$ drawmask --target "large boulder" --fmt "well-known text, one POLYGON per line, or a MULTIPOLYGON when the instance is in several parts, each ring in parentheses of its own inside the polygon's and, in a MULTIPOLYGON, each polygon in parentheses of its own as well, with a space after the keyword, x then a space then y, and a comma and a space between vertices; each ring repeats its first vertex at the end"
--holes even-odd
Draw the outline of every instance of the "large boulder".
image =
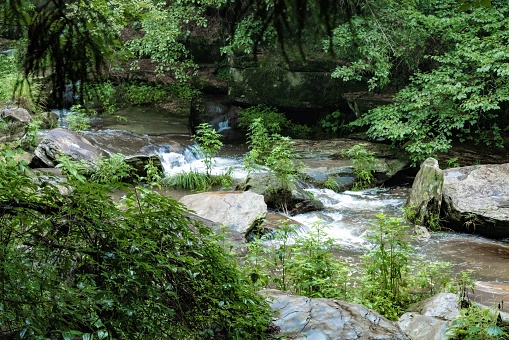
POLYGON ((2 110, 0 114, 0 143, 11 142, 19 140, 27 133, 29 125, 32 119, 29 113, 26 109, 22 108, 7 108, 2 110))
POLYGON ((415 212, 415 217, 413 222, 419 225, 427 225, 430 217, 438 217, 440 213, 442 198, 442 191, 444 179, 443 171, 439 168, 439 164, 437 160, 433 158, 428 158, 422 163, 421 167, 414 180, 412 187, 411 192, 406 204, 407 207, 415 212))
POLYGON ((324 209, 323 203, 313 198, 303 187, 299 182, 295 181, 285 185, 272 173, 255 173, 247 177, 244 182, 237 186, 237 190, 249 191, 263 196, 268 207, 274 209, 293 215, 313 211, 324 209))
POLYGON ((254 228, 262 222, 267 212, 267 207, 262 196, 252 192, 207 192, 184 196, 180 200, 187 208, 193 211, 199 216, 203 218, 226 226, 242 234, 246 235, 254 228))
POLYGON ((67 156, 76 161, 84 160, 86 163, 91 165, 101 154, 101 150, 92 144, 85 138, 72 131, 61 128, 57 128, 50 131, 44 138, 34 151, 34 158, 31 164, 32 167, 55 167, 57 163, 56 159, 61 156, 67 156))
POLYGON ((448 227, 461 232, 475 233, 490 238, 501 239, 509 237, 509 164, 504 164, 469 166, 444 170, 442 216, 447 222, 448 227))
POLYGON ((440 293, 410 307, 408 312, 402 315, 398 321, 398 325, 401 329, 406 334, 413 340, 445 340, 447 338, 445 333, 450 326, 452 321, 460 315, 459 299, 456 294, 448 293, 440 293))
POLYGON ((409 339, 398 327, 395 323, 372 311, 363 306, 334 299, 316 298, 309 298, 302 296, 294 296, 278 290, 263 290, 258 293, 266 298, 274 313, 274 324, 280 328, 283 335, 293 339, 319 340, 334 339, 368 339, 386 340, 409 339))

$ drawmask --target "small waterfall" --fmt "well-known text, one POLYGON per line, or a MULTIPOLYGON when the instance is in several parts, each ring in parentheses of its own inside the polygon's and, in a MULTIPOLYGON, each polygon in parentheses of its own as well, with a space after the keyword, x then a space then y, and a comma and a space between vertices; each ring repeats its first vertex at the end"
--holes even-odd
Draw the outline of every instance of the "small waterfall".
POLYGON ((161 159, 165 174, 168 175, 173 175, 180 172, 200 169, 202 166, 198 149, 197 145, 193 145, 185 148, 183 152, 173 152, 169 146, 164 146, 158 149, 156 152, 161 159))
POLYGON ((225 119, 222 121, 218 123, 218 128, 217 132, 219 132, 230 129, 229 122, 229 120, 226 116, 225 119))

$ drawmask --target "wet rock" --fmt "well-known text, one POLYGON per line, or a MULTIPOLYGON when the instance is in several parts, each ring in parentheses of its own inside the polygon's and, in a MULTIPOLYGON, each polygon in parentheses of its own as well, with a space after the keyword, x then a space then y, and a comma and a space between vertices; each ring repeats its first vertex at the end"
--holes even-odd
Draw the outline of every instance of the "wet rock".
POLYGON ((400 154, 398 150, 394 149, 389 146, 384 144, 372 143, 361 140, 342 138, 343 139, 325 140, 294 140, 294 145, 295 151, 304 167, 298 171, 303 177, 307 179, 315 185, 323 187, 327 181, 334 180, 337 185, 338 191, 342 191, 351 189, 356 178, 352 161, 346 157, 344 153, 353 146, 359 144, 366 144, 365 149, 374 153, 375 160, 373 177, 374 176, 373 186, 379 185, 390 179, 392 179, 408 166, 408 161, 404 155, 400 154))
POLYGON ((226 226, 244 235, 261 223, 267 212, 267 207, 262 196, 252 192, 206 192, 203 193, 188 195, 181 198, 180 202, 186 205, 188 209, 194 211, 198 216, 226 226))
POLYGON ((413 340, 443 340, 447 339, 445 333, 450 326, 453 320, 457 318, 460 314, 459 299, 456 294, 448 293, 439 293, 410 307, 408 312, 401 316, 398 321, 398 325, 401 329, 406 334, 413 340))
POLYGON ((134 169, 134 173, 139 177, 147 178, 147 171, 146 166, 150 163, 159 170, 161 174, 165 171, 164 170, 160 157, 157 155, 133 155, 125 157, 124 161, 134 169))
POLYGON ((0 143, 12 142, 19 140, 26 134, 28 130, 28 126, 32 119, 30 115, 26 109, 22 108, 5 108, 0 114, 0 143))
POLYGON ((87 165, 92 166, 93 161, 97 159, 101 154, 100 149, 93 145, 85 138, 72 131, 60 128, 57 128, 50 131, 44 138, 34 151, 34 158, 30 165, 33 167, 55 167, 57 163, 56 159, 61 156, 67 156, 76 161, 84 160, 87 165))
POLYGON ((433 317, 411 312, 409 312, 402 315, 399 319, 397 324, 404 333, 412 340, 443 340, 447 339, 445 332, 450 326, 449 322, 433 317))
POLYGON ((436 317, 443 320, 453 320, 457 318, 460 314, 459 299, 457 294, 449 293, 439 293, 439 294, 424 300, 416 304, 409 308, 409 311, 432 317, 436 317))
POLYGON ((446 226, 457 231, 475 233, 490 238, 501 239, 509 237, 509 163, 501 164, 469 166, 444 170, 443 199, 442 208, 443 216, 447 221, 446 226))
POLYGON ((412 210, 415 214, 414 223, 421 225, 428 225, 429 218, 439 217, 442 199, 442 190, 444 179, 443 171, 439 167, 438 161, 433 158, 428 158, 422 163, 421 167, 414 180, 412 187, 411 192, 406 204, 407 208, 412 210))
POLYGON ((225 240, 219 243, 226 248, 226 250, 234 252, 237 256, 241 256, 246 255, 248 251, 246 239, 244 235, 233 229, 220 223, 215 222, 201 217, 191 213, 185 215, 193 220, 199 222, 208 227, 218 235, 225 240))
POLYGON ((294 296, 278 290, 263 290, 258 293, 267 299, 274 313, 274 324, 280 327, 282 335, 287 336, 292 339, 322 340, 351 339, 384 339, 398 340, 409 339, 399 328, 395 323, 388 320, 375 312, 360 305, 332 299, 318 298, 309 298, 302 296, 294 296))
POLYGON ((415 236, 420 240, 428 239, 432 236, 431 235, 427 228, 423 226, 417 225, 415 225, 413 231, 415 236))
POLYGON ((254 192, 263 196, 268 207, 276 210, 283 211, 291 215, 299 214, 323 209, 323 203, 315 199, 296 181, 290 183, 286 186, 274 175, 270 173, 256 173, 247 177, 246 180, 237 186, 237 190, 254 192))

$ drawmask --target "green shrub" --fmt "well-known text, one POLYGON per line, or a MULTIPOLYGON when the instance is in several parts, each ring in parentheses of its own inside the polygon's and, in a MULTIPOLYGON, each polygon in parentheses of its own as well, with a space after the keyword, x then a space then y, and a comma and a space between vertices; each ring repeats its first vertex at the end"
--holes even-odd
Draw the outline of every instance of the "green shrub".
POLYGON ((409 259, 411 251, 407 243, 403 240, 404 236, 403 229, 407 226, 402 226, 400 220, 394 217, 388 218, 382 213, 377 214, 378 222, 369 237, 372 242, 373 246, 364 257, 363 265, 361 292, 360 303, 379 312, 388 318, 394 320, 403 312, 411 300, 408 290, 410 278, 407 274, 410 272, 409 259))
POLYGON ((296 178, 298 165, 295 161, 296 157, 290 137, 284 137, 276 133, 270 134, 263 123, 261 118, 256 118, 249 128, 247 145, 248 144, 250 150, 244 160, 244 166, 249 171, 258 170, 261 165, 270 168, 284 186, 296 178))
POLYGON ((325 116, 322 120, 320 120, 319 124, 322 129, 326 132, 334 135, 339 134, 347 129, 348 125, 346 123, 346 116, 339 111, 335 111, 325 116))
POLYGON ((376 158, 374 157, 375 153, 367 150, 366 147, 369 144, 358 144, 353 146, 349 149, 345 151, 346 156, 349 157, 353 164, 354 168, 354 174, 356 175, 356 179, 353 186, 353 190, 360 190, 369 188, 372 184, 374 177, 373 175, 375 171, 376 158))
POLYGON ((126 84, 122 85, 123 98, 131 104, 138 106, 152 104, 157 104, 163 102, 168 96, 168 91, 161 86, 153 86, 142 84, 137 84, 133 83, 131 84, 126 84))
POLYGON ((91 180, 98 183, 109 184, 115 184, 120 182, 125 179, 130 177, 133 170, 133 168, 124 161, 125 156, 121 154, 115 154, 106 159, 101 157, 95 161, 95 170, 91 176, 91 180))
POLYGON ((198 126, 196 130, 196 134, 193 136, 193 140, 198 144, 199 148, 199 153, 203 158, 206 168, 206 172, 208 176, 210 176, 214 162, 213 158, 218 154, 223 144, 220 140, 221 135, 217 132, 207 123, 203 123, 198 126))
POLYGON ((106 112, 110 114, 114 113, 117 109, 116 104, 116 90, 114 86, 111 82, 107 81, 106 82, 94 83, 89 83, 84 86, 83 91, 83 97, 85 104, 90 103, 93 105, 96 100, 103 108, 106 112))
POLYGON ((470 307, 461 309, 459 318, 453 321, 452 326, 445 332, 449 339, 479 339, 483 340, 496 339, 509 339, 509 327, 506 325, 502 326, 499 322, 499 313, 496 308, 490 309, 483 309, 475 305, 471 305, 470 307))
POLYGON ((218 243, 210 229, 185 217, 186 211, 182 205, 172 199, 139 187, 128 192, 119 205, 111 199, 108 187, 93 182, 76 180, 72 175, 68 177, 69 192, 63 197, 57 188, 42 178, 36 184, 12 158, 11 153, 3 152, 0 158, 7 160, 0 165, 0 264, 0 325, 2 337, 38 339, 195 339, 217 338, 239 339, 261 339, 270 321, 269 308, 262 298, 253 291, 236 266, 236 261, 228 255, 218 243))
POLYGON ((90 129, 90 117, 97 115, 95 111, 82 106, 78 104, 71 107, 69 111, 66 115, 67 122, 70 129, 74 131, 85 131, 90 129))

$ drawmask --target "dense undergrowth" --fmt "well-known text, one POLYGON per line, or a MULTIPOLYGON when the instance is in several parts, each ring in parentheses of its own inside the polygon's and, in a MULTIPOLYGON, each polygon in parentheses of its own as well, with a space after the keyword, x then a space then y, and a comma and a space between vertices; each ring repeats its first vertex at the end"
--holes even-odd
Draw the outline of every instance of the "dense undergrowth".
POLYGON ((211 230, 185 217, 185 208, 175 201, 138 185, 117 203, 109 197, 112 187, 82 177, 71 169, 67 173, 67 182, 60 182, 46 174, 30 175, 24 164, 16 161, 12 150, 2 150, 0 172, 0 263, 0 329, 2 338, 45 339, 148 339, 198 339, 213 338, 250 339, 263 338, 270 321, 267 305, 240 273, 234 258, 221 247, 211 230))

